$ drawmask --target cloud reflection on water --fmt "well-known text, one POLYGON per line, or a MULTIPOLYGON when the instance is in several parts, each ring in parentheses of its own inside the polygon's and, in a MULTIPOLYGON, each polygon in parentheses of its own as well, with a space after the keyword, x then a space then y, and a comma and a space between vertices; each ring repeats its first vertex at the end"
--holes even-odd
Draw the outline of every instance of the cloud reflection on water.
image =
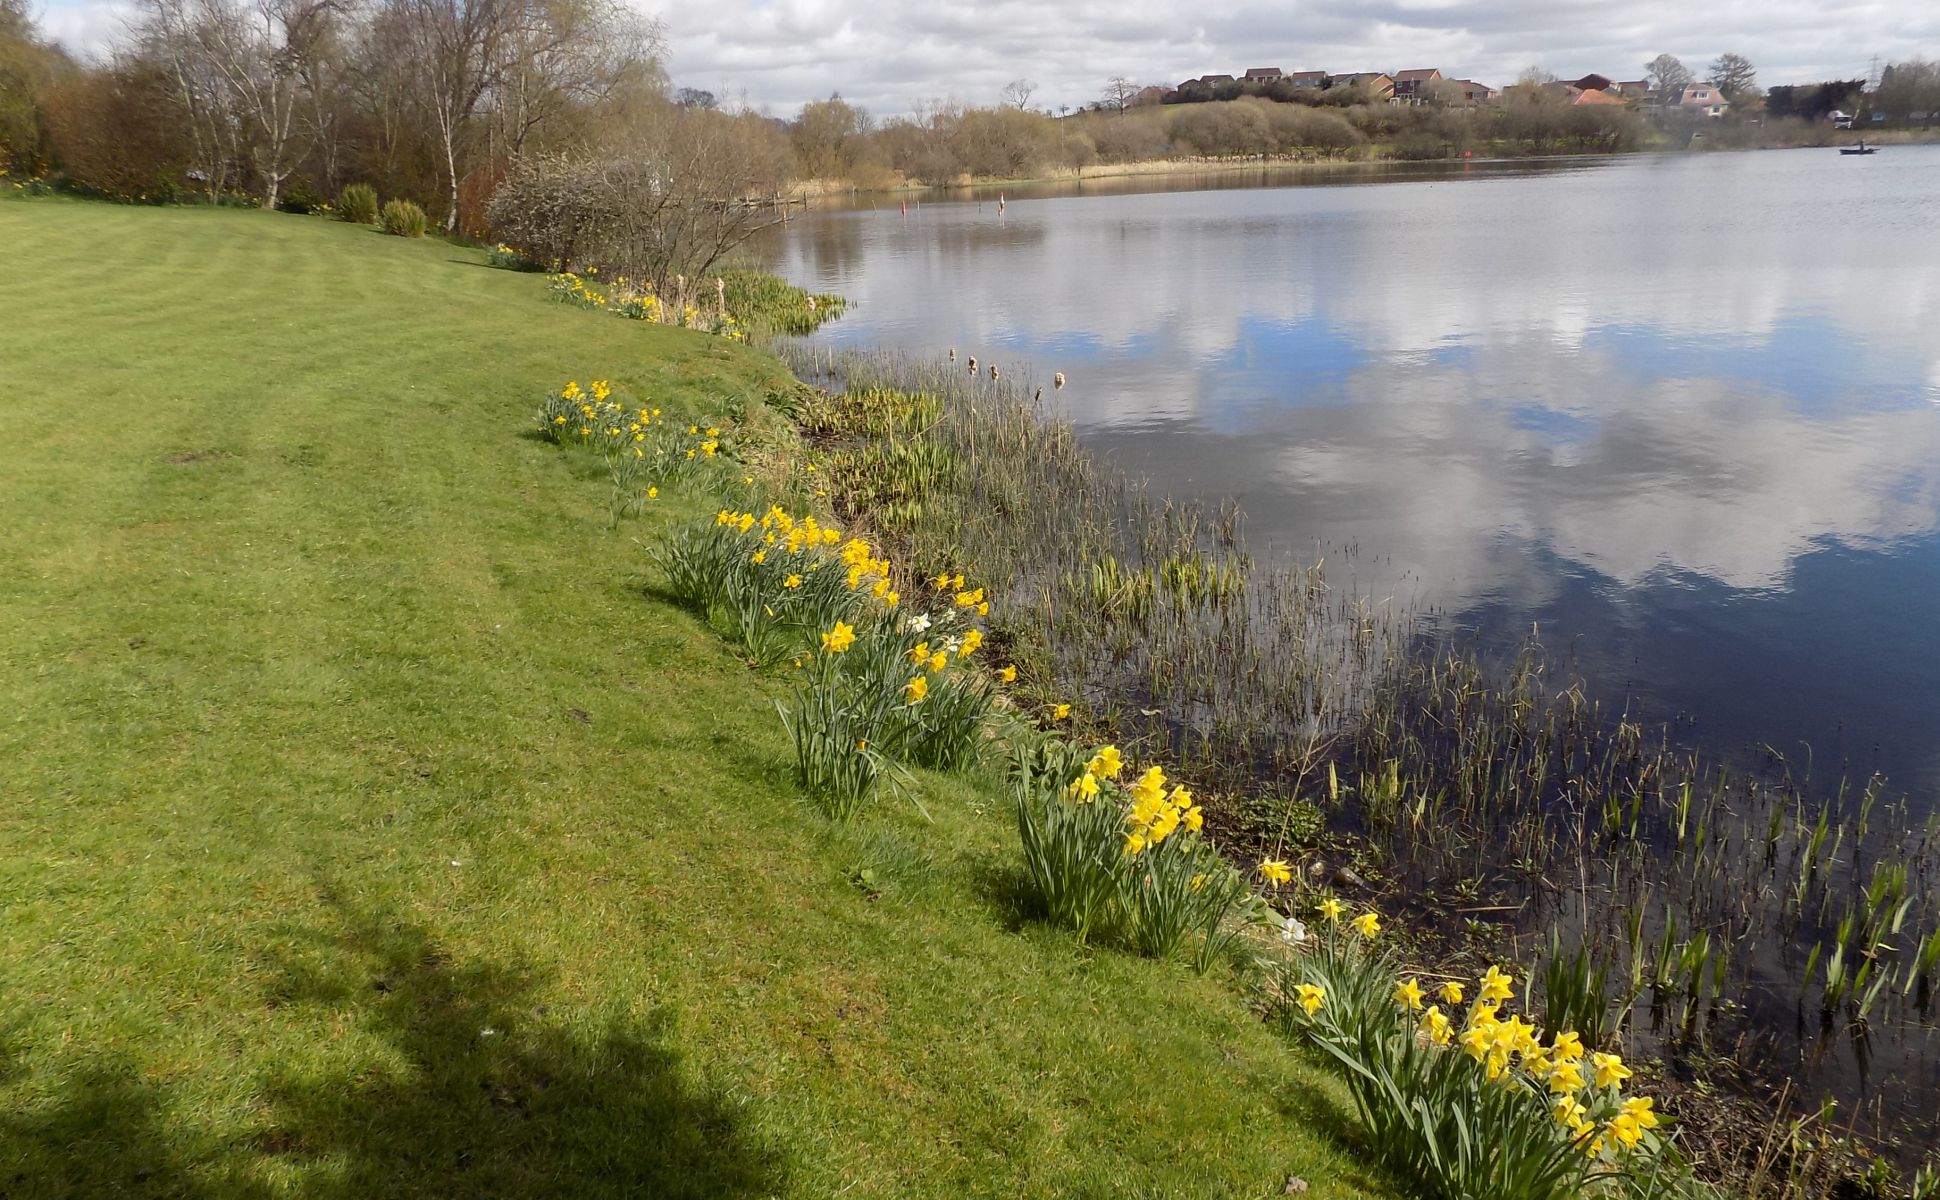
MULTIPOLYGON (((1884 596, 1845 595, 1845 613, 1810 612, 1790 584, 1800 559, 1842 546, 1856 556, 1940 553, 1940 257, 1923 197, 1940 193, 1940 149, 1898 147, 1858 170, 1818 151, 1649 158, 1508 179, 1012 201, 1001 218, 992 203, 825 216, 799 226, 780 257, 783 269, 855 301, 833 338, 939 354, 946 345, 1043 379, 1062 369, 1073 382, 1058 400, 1091 440, 1169 489, 1239 495, 1255 541, 1354 547, 1357 583, 1482 619, 1591 611, 1569 597, 1586 589, 1663 624, 1736 606, 1765 606, 1746 626, 1807 640, 1825 619, 1886 620, 1884 596)), ((1651 625, 1627 626, 1605 608, 1585 634, 1611 656, 1648 660, 1651 625)), ((1911 653, 1940 673, 1940 637, 1826 667, 1859 681, 1911 653)), ((1756 707, 1759 698, 1710 696, 1703 703, 1756 707)), ((1745 644, 1745 656, 1785 651, 1745 644)))

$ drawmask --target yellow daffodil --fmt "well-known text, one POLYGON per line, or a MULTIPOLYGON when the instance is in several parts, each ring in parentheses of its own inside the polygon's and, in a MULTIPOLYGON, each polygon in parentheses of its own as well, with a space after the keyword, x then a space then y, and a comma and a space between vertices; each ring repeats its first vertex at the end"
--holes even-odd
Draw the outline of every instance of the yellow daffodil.
POLYGON ((1433 1045, 1445 1047, 1450 1044, 1452 1037, 1452 1023, 1442 1012, 1439 1006, 1430 1006, 1424 1014, 1422 1027, 1428 1039, 1433 1045))
POLYGON ((1513 977, 1501 971, 1497 966, 1491 965, 1484 974, 1481 983, 1481 998, 1488 1001, 1505 1002, 1513 997, 1513 977))
POLYGON ((1583 1057, 1585 1050, 1578 1034, 1573 1031, 1562 1031, 1554 1036, 1550 1050, 1550 1056, 1558 1062, 1575 1062, 1583 1057))
POLYGON ((1330 896, 1320 901, 1319 910, 1322 917, 1330 923, 1338 922, 1345 910, 1344 904, 1336 898, 1330 896))
POLYGON ((1183 820, 1189 831, 1198 832, 1203 828, 1203 812, 1201 806, 1193 805, 1185 810, 1183 814, 1183 820))
POLYGON ((1000 682, 1007 684, 1014 683, 1017 677, 1017 668, 1013 665, 1008 665, 997 672, 997 677, 1000 682))
POLYGON ((982 645, 983 635, 980 630, 972 629, 964 635, 959 651, 960 656, 966 658, 973 654, 982 645))
POLYGON ((1576 1133, 1582 1132, 1589 1124, 1586 1118, 1586 1109, 1574 1095, 1566 1094, 1558 1097, 1552 1109, 1558 1124, 1576 1133))
POLYGON ((928 688, 927 676, 922 675, 916 675, 904 686, 904 693, 908 701, 912 704, 921 702, 927 694, 928 688))
MULTIPOLYGON (((1116 779, 1123 769, 1123 763, 1121 753, 1115 745, 1108 745, 1098 749, 1086 768, 1103 779, 1116 779)), ((1014 679, 1014 668, 1006 668, 1011 674, 1014 679)))
POLYGON ((929 643, 925 640, 917 644, 907 652, 908 659, 915 663, 924 663, 930 656, 929 643))
POLYGON ((650 500, 657 499, 659 494, 656 486, 650 486, 647 490, 646 496, 650 500))
POLYGON ((1651 1097, 1636 1096, 1625 1099, 1620 1106, 1620 1113, 1636 1121, 1642 1129, 1653 1129, 1660 1125, 1660 1118, 1654 1113, 1654 1101, 1651 1097))
POLYGON ((944 651, 938 650, 931 655, 928 661, 928 670, 932 672, 940 672, 947 666, 948 656, 944 651))
POLYGON ((1311 984, 1298 984, 1295 989, 1297 1002, 1310 1016, 1319 1010, 1325 1002, 1325 992, 1322 986, 1311 984))
POLYGON ((1070 703, 1061 703, 1054 706, 1051 715, 1052 721, 1062 721, 1068 719, 1072 709, 1070 703))
POLYGON ((783 582, 784 589, 788 590, 792 590, 800 588, 803 582, 802 576, 798 574, 790 574, 783 582))
POLYGON ((1099 794, 1099 782, 1095 775, 1088 771, 1068 786, 1068 793, 1079 803, 1087 803, 1099 794))
POLYGON ((1147 839, 1143 830, 1135 829, 1125 834, 1124 845, 1124 854, 1129 857, 1134 857, 1143 852, 1147 846, 1147 839))
POLYGON ((838 621, 832 631, 822 634, 821 639, 823 649, 831 653, 841 653, 847 651, 853 644, 855 639, 853 626, 838 621))
POLYGON ((766 550, 761 550, 753 553, 750 560, 753 563, 758 565, 764 563, 766 559, 766 550))
POLYGON ((1259 873, 1266 882, 1275 887, 1281 886, 1291 881, 1292 873, 1289 867, 1284 861, 1276 859, 1266 859, 1259 864, 1259 873))
POLYGON ((1581 1065, 1574 1062, 1559 1062, 1552 1065, 1549 1071, 1547 1081, 1550 1092, 1558 1094, 1573 1094, 1581 1090, 1584 1084, 1581 1065))
POLYGON ((1459 1039, 1464 1050, 1477 1061, 1482 1061, 1490 1051, 1492 1038, 1489 1030, 1482 1027, 1472 1027, 1462 1032, 1459 1039))
POLYGON ((1395 1001, 1411 1011, 1421 1011, 1423 1007, 1423 992, 1416 979, 1410 978, 1401 982, 1392 994, 1395 1001))
POLYGON ((1642 1127, 1633 1117, 1620 1113, 1605 1124, 1604 1134, 1624 1149, 1633 1149, 1642 1138, 1642 1127))
POLYGON ((1380 933, 1380 924, 1378 914, 1370 911, 1354 919, 1352 923, 1359 934, 1364 938, 1372 940, 1380 933))
POLYGON ((1464 995, 1464 987, 1460 982, 1449 981, 1444 983, 1437 988, 1437 995, 1445 1003, 1453 1005, 1462 1003, 1464 995))
POLYGON ((1625 1066, 1618 1055, 1597 1052, 1591 1055, 1594 1069, 1594 1082, 1596 1087, 1604 1088, 1620 1084, 1632 1076, 1632 1071, 1625 1066))

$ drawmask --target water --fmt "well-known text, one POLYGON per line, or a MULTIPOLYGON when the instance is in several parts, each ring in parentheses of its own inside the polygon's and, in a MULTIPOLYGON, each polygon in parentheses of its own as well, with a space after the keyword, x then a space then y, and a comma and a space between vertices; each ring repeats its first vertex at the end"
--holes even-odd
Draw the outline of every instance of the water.
POLYGON ((1683 734, 1726 753, 1769 744, 1824 779, 1883 770, 1897 788, 1928 793, 1940 779, 1940 296, 1940 147, 1891 147, 1868 159, 1821 150, 1586 160, 1540 167, 1490 165, 1242 174, 1054 188, 955 199, 812 214, 761 247, 789 279, 851 300, 825 339, 941 357, 947 348, 1041 382, 1088 441, 1175 494, 1238 496, 1249 515, 1248 540, 1328 556, 1331 575, 1420 605, 1443 630, 1501 649, 1537 629, 1600 696, 1658 719, 1687 718, 1683 734))

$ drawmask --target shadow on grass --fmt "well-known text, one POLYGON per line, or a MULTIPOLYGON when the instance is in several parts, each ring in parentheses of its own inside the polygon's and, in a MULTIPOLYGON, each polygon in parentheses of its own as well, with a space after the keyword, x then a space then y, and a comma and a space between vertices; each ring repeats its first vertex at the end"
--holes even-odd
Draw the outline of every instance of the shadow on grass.
POLYGON ((187 1164, 198 1155, 162 1121, 167 1097, 123 1059, 109 1055, 73 1076, 53 1103, 0 1114, 0 1196, 12 1200, 86 1196, 195 1197, 213 1194, 202 1188, 187 1164))
POLYGON ((253 1118, 215 1133, 184 1112, 184 1099, 142 1075, 133 1062, 105 1054, 71 1075, 51 1102, 0 1114, 0 1197, 179 1197, 211 1200, 295 1193, 316 1200, 403 1196, 508 1198, 654 1197, 675 1200, 768 1196, 786 1188, 786 1158, 745 1131, 750 1108, 694 1085, 681 1065, 664 1012, 573 1025, 549 1017, 531 972, 490 962, 454 960, 423 930, 387 917, 345 912, 334 930, 299 932, 279 957, 268 1003, 329 1040, 266 1073, 253 1118))
POLYGON ((529 971, 496 963, 452 960, 421 928, 367 914, 345 913, 340 931, 313 938, 288 960, 275 999, 286 1005, 321 1005, 383 1044, 381 1063, 341 1076, 281 1079, 269 1089, 274 1128, 262 1143, 274 1152, 326 1166, 305 1196, 346 1198, 407 1193, 504 1197, 734 1197, 772 1194, 782 1186, 787 1164, 743 1131, 746 1110, 728 1099, 697 1089, 684 1078, 664 1011, 641 1020, 612 1017, 592 1028, 567 1028, 548 1018, 529 971))

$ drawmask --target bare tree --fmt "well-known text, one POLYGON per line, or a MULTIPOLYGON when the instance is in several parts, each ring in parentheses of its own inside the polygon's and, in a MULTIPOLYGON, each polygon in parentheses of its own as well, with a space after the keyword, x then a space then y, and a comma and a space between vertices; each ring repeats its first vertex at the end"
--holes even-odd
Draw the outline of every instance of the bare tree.
POLYGON ((543 125, 557 123, 565 114, 590 109, 606 99, 634 70, 645 69, 657 74, 665 40, 658 21, 640 15, 619 0, 514 0, 496 97, 505 146, 514 156, 523 153, 534 130, 543 125))
POLYGON ((448 233, 456 228, 459 204, 459 160, 467 145, 473 121, 489 91, 501 80, 507 41, 521 16, 517 0, 387 0, 422 95, 422 106, 431 118, 449 197, 443 226, 448 233))
POLYGON ((1140 89, 1138 85, 1125 76, 1116 76, 1108 80, 1100 100, 1100 107, 1122 114, 1129 108, 1140 89))
POLYGON ((230 0, 201 0, 203 15, 198 24, 200 46, 230 92, 234 110, 246 128, 243 137, 251 162, 264 185, 263 207, 275 208, 284 182, 303 149, 296 121, 306 61, 325 38, 335 10, 335 0, 253 0, 246 4, 230 0))
POLYGON ((1710 67, 1711 81, 1728 100, 1735 103, 1744 97, 1756 94, 1756 71, 1752 63, 1743 56, 1733 53, 1724 53, 1710 67))
POLYGON ((238 154, 238 123, 233 108, 230 87, 205 50, 208 39, 204 26, 208 15, 195 0, 146 0, 134 27, 138 53, 156 63, 167 76, 185 118, 193 161, 188 175, 200 184, 211 203, 219 199, 226 188, 238 154))
POLYGON ((1027 108, 1030 98, 1040 86, 1034 81, 1020 78, 1012 81, 1003 88, 1001 94, 1003 101, 1008 105, 1021 110, 1027 108))
POLYGON ((1694 79, 1692 72, 1675 56, 1665 53, 1657 56, 1646 65, 1646 80, 1648 88, 1657 95, 1659 104, 1675 104, 1694 79))

